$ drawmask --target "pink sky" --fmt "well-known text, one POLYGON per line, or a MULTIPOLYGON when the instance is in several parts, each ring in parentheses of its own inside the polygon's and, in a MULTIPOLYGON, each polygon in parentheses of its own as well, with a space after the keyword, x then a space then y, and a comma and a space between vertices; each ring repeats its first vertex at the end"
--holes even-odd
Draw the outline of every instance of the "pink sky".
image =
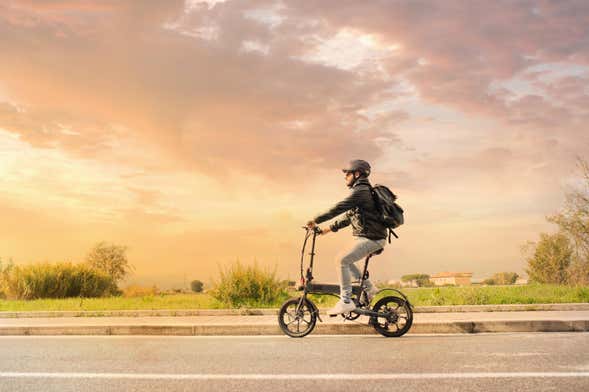
MULTIPOLYGON (((20 263, 67 260, 80 261, 95 243, 103 240, 129 246, 128 255, 137 272, 129 281, 175 288, 192 279, 211 280, 221 266, 239 259, 276 269, 281 278, 296 278, 303 223, 348 194, 339 168, 351 159, 364 158, 373 165, 373 182, 387 184, 397 193, 406 212, 406 225, 373 267, 373 276, 385 280, 416 272, 468 271, 478 279, 499 271, 525 272, 520 246, 552 228, 544 218, 561 207, 568 184, 573 180, 576 156, 589 157, 589 3, 585 1, 320 1, 9 1, 0 4, 0 176, 0 257, 20 263)), ((335 280, 334 255, 352 237, 349 230, 322 238, 318 245, 318 277, 335 280)))

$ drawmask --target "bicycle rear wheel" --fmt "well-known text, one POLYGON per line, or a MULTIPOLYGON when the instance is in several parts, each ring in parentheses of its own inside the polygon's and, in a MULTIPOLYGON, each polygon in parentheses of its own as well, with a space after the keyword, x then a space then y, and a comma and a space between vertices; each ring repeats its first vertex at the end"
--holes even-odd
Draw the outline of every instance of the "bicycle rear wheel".
POLYGON ((315 311, 315 307, 309 299, 303 298, 293 298, 284 302, 279 311, 278 320, 281 330, 287 335, 291 337, 303 337, 312 332, 316 324, 317 316, 315 311))
POLYGON ((410 306, 408 302, 401 298, 392 296, 381 298, 373 307, 373 311, 385 314, 387 316, 376 317, 372 316, 370 321, 377 332, 386 337, 398 337, 404 335, 411 327, 413 319, 413 314, 410 306))

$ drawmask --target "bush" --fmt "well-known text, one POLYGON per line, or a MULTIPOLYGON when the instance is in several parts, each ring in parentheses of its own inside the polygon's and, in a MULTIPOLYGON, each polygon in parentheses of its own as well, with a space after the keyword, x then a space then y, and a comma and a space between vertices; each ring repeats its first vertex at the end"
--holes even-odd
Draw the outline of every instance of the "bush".
POLYGON ((150 287, 137 285, 131 285, 122 290, 122 295, 125 297, 140 297, 158 295, 159 291, 156 285, 150 287))
POLYGON ((260 269, 255 263, 253 266, 245 266, 238 261, 230 266, 226 270, 221 269, 219 281, 214 282, 214 286, 210 293, 215 299, 227 305, 234 307, 246 306, 249 307, 277 305, 277 301, 285 300, 288 295, 277 278, 275 273, 260 269))
POLYGON ((568 279, 567 270, 571 262, 573 254, 573 249, 570 240, 561 232, 554 234, 541 233, 539 243, 529 243, 527 247, 530 253, 527 259, 528 267, 527 272, 531 282, 554 284, 566 284, 568 279))
POLYGON ((8 294, 8 288, 7 284, 9 275, 11 271, 14 267, 12 260, 8 263, 4 263, 0 257, 0 299, 6 298, 8 294))
POLYGON ((402 276, 401 279, 402 282, 408 282, 415 281, 418 287, 424 287, 433 286, 433 284, 430 280, 430 275, 426 274, 421 274, 417 273, 419 274, 411 274, 402 276))
POLYGON ((491 280, 492 280, 496 283, 493 284, 502 285, 510 285, 515 284, 519 276, 517 273, 513 272, 500 272, 494 274, 491 280))
POLYGON ((83 264, 73 264, 68 262, 54 263, 42 263, 23 266, 14 266, 6 275, 4 284, 6 288, 6 296, 15 299, 62 298, 83 296, 84 297, 99 297, 109 295, 116 291, 116 284, 109 275, 83 264))
POLYGON ((203 291, 203 287, 204 285, 202 281, 198 280, 195 280, 191 282, 191 290, 194 292, 199 293, 203 291))

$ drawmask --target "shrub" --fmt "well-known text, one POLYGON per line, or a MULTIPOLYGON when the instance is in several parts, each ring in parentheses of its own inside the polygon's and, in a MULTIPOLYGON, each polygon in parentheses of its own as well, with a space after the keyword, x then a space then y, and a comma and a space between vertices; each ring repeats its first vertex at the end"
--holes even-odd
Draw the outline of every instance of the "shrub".
POLYGON ((567 269, 571 263, 573 252, 572 246, 570 240, 561 232, 554 234, 549 234, 541 233, 541 240, 537 243, 529 243, 528 248, 531 252, 527 259, 528 267, 527 272, 531 281, 539 283, 567 284, 567 269))
POLYGON ((8 286, 7 288, 8 277, 11 271, 14 267, 12 260, 8 263, 4 263, 0 257, 0 299, 6 298, 8 294, 8 286))
POLYGON ((274 272, 270 272, 262 269, 255 264, 252 266, 245 266, 238 261, 225 269, 220 269, 220 277, 218 281, 214 282, 214 286, 210 293, 214 298, 223 303, 233 307, 274 305, 277 301, 285 299, 288 295, 286 291, 281 285, 274 272))
POLYGON ((146 286, 134 285, 130 285, 123 289, 121 294, 125 297, 140 297, 157 295, 160 292, 156 285, 150 287, 146 286))
POLYGON ((73 264, 68 262, 54 263, 43 263, 12 267, 6 277, 5 285, 8 297, 16 299, 62 298, 82 296, 87 297, 99 297, 112 294, 117 287, 111 277, 84 264, 73 264))
POLYGON ((418 287, 424 287, 433 286, 433 284, 430 280, 430 275, 426 274, 422 274, 418 273, 419 274, 411 274, 402 276, 401 279, 402 282, 408 282, 415 281, 418 287))
POLYGON ((508 285, 515 284, 516 281, 519 276, 517 273, 513 272, 500 272, 493 275, 492 280, 498 285, 508 285))
POLYGON ((203 291, 203 287, 204 285, 202 281, 198 280, 195 280, 191 282, 191 290, 194 292, 199 293, 203 291))

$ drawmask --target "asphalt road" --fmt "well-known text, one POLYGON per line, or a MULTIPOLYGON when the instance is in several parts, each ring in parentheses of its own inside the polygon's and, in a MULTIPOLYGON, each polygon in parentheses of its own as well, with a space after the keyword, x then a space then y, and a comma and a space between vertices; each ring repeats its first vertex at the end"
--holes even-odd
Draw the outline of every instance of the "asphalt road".
POLYGON ((86 337, 66 336, 0 337, 0 391, 14 392, 21 391, 192 391, 308 391, 390 391, 408 387, 411 391, 453 390, 476 391, 589 391, 589 333, 513 333, 509 334, 446 335, 408 335, 398 339, 375 336, 310 336, 299 340, 280 336, 242 337, 192 337, 94 336, 86 337))

